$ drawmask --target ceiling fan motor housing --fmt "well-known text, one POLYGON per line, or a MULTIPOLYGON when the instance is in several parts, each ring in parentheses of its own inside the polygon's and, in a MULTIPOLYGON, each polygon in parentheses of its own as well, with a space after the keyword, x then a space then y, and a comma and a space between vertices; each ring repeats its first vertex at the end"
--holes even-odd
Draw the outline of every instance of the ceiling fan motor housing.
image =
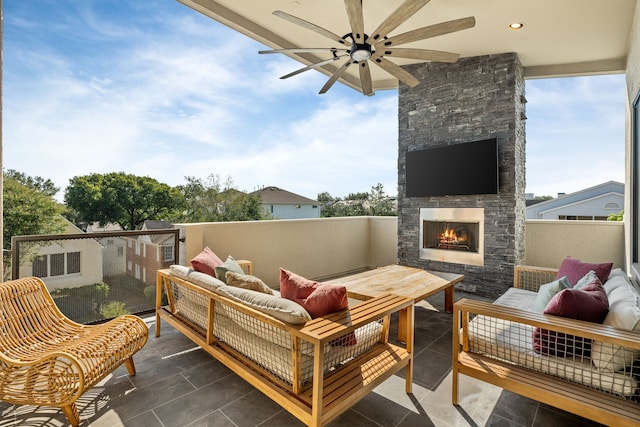
POLYGON ((367 43, 362 43, 362 44, 354 42, 351 47, 350 54, 351 59, 358 62, 363 61, 369 59, 372 55, 373 51, 372 50, 372 46, 367 43))

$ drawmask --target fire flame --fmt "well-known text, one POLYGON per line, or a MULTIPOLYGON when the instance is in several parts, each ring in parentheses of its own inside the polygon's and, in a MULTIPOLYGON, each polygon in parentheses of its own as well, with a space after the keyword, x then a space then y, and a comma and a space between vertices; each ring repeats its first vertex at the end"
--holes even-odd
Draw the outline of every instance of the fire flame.
POLYGON ((458 237, 456 233, 453 229, 447 228, 444 232, 440 234, 440 242, 447 243, 454 243, 463 242, 467 240, 467 236, 462 236, 458 237))

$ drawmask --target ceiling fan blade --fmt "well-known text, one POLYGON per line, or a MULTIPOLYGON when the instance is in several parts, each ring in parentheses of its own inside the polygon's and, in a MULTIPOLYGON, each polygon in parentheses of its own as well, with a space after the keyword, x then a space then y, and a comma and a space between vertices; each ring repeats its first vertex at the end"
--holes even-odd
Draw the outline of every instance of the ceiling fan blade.
POLYGON ((411 59, 416 59, 425 61, 442 62, 452 63, 457 61, 461 55, 454 53, 434 50, 405 48, 389 48, 387 49, 383 49, 382 55, 390 57, 406 58, 411 59))
POLYGON ((357 63, 359 70, 360 77, 362 90, 363 94, 369 96, 373 95, 373 88, 370 69, 368 65, 368 61, 362 61, 357 63))
POLYGON ((411 87, 414 87, 420 83, 419 80, 399 66, 379 56, 375 56, 377 57, 373 58, 374 63, 395 77, 400 81, 406 84, 411 87))
POLYGON ((294 16, 282 11, 277 10, 273 12, 273 16, 274 15, 293 23, 322 35, 339 43, 343 45, 349 45, 349 43, 334 33, 305 20, 294 16))
POLYGON ((474 27, 475 25, 475 17, 467 17, 436 24, 424 27, 404 33, 376 43, 376 48, 384 46, 384 47, 400 45, 416 41, 430 38, 455 32, 474 27))
POLYGON ((348 49, 326 48, 285 48, 283 49, 264 50, 257 52, 260 54, 286 53, 295 53, 316 52, 330 52, 334 53, 341 52, 346 52, 348 49))
POLYGON ((346 71, 349 65, 353 63, 350 58, 330 77, 330 78, 321 89, 319 93, 319 94, 323 94, 327 92, 331 87, 346 71))
POLYGON ((355 42, 361 44, 365 42, 364 37, 364 22, 362 6, 362 0, 345 0, 345 6, 350 24, 353 37, 355 42))
POLYGON ((338 59, 349 55, 345 54, 345 55, 337 56, 308 66, 297 70, 284 76, 280 77, 280 79, 286 79, 290 77, 294 76, 308 70, 312 69, 325 65, 338 59))
POLYGON ((429 2, 431 0, 407 0, 402 4, 390 15, 389 15, 369 37, 369 44, 374 43, 388 35, 388 34, 399 26, 412 16, 429 2))

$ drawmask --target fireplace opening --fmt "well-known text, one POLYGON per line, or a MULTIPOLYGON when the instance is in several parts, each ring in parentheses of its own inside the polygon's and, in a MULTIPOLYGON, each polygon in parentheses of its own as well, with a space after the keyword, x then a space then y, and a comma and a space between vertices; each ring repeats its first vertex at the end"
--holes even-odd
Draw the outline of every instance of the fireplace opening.
POLYGON ((479 249, 479 222, 473 222, 436 221, 428 220, 423 220, 423 243, 422 245, 423 249, 433 249, 458 251, 478 253, 479 249))

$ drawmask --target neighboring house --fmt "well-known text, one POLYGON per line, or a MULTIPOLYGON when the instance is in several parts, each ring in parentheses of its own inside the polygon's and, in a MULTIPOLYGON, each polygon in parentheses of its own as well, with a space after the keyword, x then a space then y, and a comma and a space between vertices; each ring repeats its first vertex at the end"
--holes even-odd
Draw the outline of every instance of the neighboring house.
MULTIPOLYGON (((144 282, 146 285, 151 286, 156 284, 156 271, 160 269, 168 268, 174 261, 175 244, 173 235, 166 234, 159 234, 155 235, 144 235, 140 236, 136 239, 131 238, 127 239, 126 257, 127 261, 127 273, 144 282)), ((141 229, 143 231, 174 228, 173 224, 163 221, 145 221, 141 229)))
MULTIPOLYGON (((33 252, 29 251, 22 252, 19 270, 19 277, 35 276, 42 278, 50 290, 62 288, 71 288, 98 283, 103 280, 103 246, 94 239, 73 239, 60 241, 42 242, 33 248, 33 252)), ((76 234, 83 231, 67 220, 63 218, 65 222, 65 231, 61 234, 76 234)))
MULTIPOLYGON (((123 237, 115 236, 113 237, 107 237, 96 239, 103 247, 103 272, 105 276, 112 276, 121 275, 126 273, 126 263, 125 250, 126 242, 123 237)), ((103 227, 100 226, 98 222, 93 222, 87 226, 87 233, 97 232, 118 231, 122 231, 121 225, 116 224, 108 224, 103 227)))
POLYGON ((261 204, 265 212, 276 219, 320 218, 320 211, 319 202, 276 187, 270 186, 251 193, 259 195, 262 201, 261 204))
POLYGON ((572 193, 561 195, 556 198, 540 202, 526 207, 526 219, 574 220, 606 220, 610 214, 622 211, 624 206, 624 184, 614 181, 611 181, 572 193))

